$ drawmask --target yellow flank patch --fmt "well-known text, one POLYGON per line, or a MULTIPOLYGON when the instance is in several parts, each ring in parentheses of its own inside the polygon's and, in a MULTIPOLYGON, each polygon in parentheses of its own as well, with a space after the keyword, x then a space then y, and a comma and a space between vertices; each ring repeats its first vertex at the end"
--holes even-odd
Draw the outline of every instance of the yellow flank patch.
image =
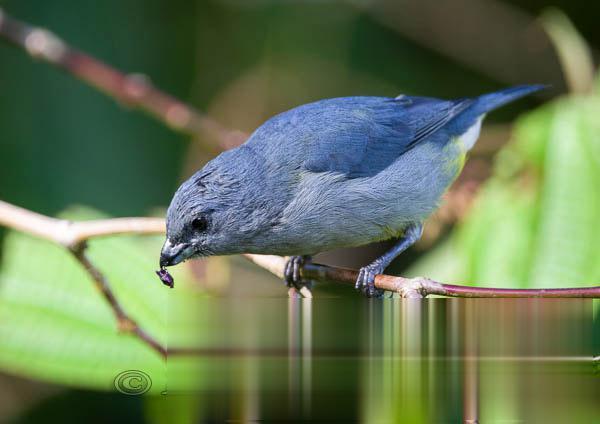
POLYGON ((466 160, 466 152, 463 144, 459 138, 455 137, 450 140, 445 149, 444 155, 446 159, 444 166, 444 171, 455 178, 461 172, 466 160))

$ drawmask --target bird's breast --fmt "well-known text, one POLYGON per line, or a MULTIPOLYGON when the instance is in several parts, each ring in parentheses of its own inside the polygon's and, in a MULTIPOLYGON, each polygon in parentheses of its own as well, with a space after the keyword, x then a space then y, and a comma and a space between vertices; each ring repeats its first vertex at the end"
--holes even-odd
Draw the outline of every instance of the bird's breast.
POLYGON ((465 158, 462 142, 457 138, 442 145, 427 143, 417 146, 402 156, 387 168, 372 177, 348 178, 344 174, 331 172, 304 172, 298 176, 293 195, 283 211, 277 226, 271 229, 263 249, 269 253, 292 254, 309 254, 341 247, 357 246, 398 236, 408 224, 424 220, 438 206, 441 196, 459 173, 465 158))

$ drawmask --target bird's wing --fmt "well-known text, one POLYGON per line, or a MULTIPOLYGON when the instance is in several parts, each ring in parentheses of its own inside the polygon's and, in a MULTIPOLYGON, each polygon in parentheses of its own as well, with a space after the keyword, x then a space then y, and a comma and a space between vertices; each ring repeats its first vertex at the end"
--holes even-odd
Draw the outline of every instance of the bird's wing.
POLYGON ((327 108, 319 114, 319 118, 313 118, 313 124, 317 130, 312 132, 310 147, 302 168, 314 172, 329 172, 342 173, 348 178, 366 177, 375 175, 387 167, 403 154, 441 129, 451 120, 471 105, 474 100, 466 99, 450 101, 419 97, 404 96, 396 99, 382 98, 365 98, 361 101, 355 98, 333 108, 327 108))

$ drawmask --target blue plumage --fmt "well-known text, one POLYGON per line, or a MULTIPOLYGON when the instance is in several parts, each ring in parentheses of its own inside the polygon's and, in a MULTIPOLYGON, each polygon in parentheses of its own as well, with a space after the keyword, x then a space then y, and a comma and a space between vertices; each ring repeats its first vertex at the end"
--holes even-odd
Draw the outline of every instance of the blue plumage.
MULTIPOLYGON (((308 255, 343 246, 355 246, 400 236, 398 247, 362 270, 357 287, 374 296, 373 277, 385 268, 394 257, 420 237, 423 220, 437 207, 440 197, 460 172, 466 152, 475 143, 483 116, 495 108, 542 88, 537 85, 515 87, 474 98, 451 100, 406 96, 394 98, 376 97, 349 97, 323 100, 301 106, 273 117, 256 130, 245 144, 217 157, 179 188, 169 208, 167 219, 167 240, 161 256, 161 266, 173 265, 188 257, 216 254, 251 253, 268 253, 290 255, 308 255), (208 225, 201 229, 193 227, 200 217, 208 225)), ((292 273, 286 279, 295 284, 300 275, 292 273)))
POLYGON ((316 172, 340 172, 351 178, 375 175, 416 144, 425 140, 437 131, 443 131, 443 137, 435 137, 443 142, 463 133, 482 115, 508 102, 542 88, 539 84, 511 88, 472 99, 444 100, 423 97, 401 96, 397 98, 373 97, 352 97, 327 99, 301 106, 273 117, 259 128, 248 141, 246 145, 260 148, 265 142, 277 144, 278 154, 290 150, 289 156, 302 155, 304 169, 316 172))

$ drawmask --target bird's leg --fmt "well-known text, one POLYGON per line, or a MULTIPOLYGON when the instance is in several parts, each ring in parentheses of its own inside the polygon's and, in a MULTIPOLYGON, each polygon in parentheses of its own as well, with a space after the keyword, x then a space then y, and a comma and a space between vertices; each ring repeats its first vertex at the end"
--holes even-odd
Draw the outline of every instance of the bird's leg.
POLYGON ((401 253, 411 246, 421 237, 423 229, 422 222, 416 224, 412 224, 406 228, 402 237, 391 249, 370 264, 360 269, 358 277, 355 286, 356 289, 361 291, 368 297, 382 297, 384 291, 376 288, 374 284, 375 275, 382 274, 392 261, 401 253))
POLYGON ((310 289, 310 282, 302 280, 300 273, 301 267, 307 263, 311 262, 311 257, 307 255, 303 255, 301 256, 290 256, 285 266, 284 271, 284 281, 288 287, 294 287, 299 289, 303 286, 308 286, 310 289))

